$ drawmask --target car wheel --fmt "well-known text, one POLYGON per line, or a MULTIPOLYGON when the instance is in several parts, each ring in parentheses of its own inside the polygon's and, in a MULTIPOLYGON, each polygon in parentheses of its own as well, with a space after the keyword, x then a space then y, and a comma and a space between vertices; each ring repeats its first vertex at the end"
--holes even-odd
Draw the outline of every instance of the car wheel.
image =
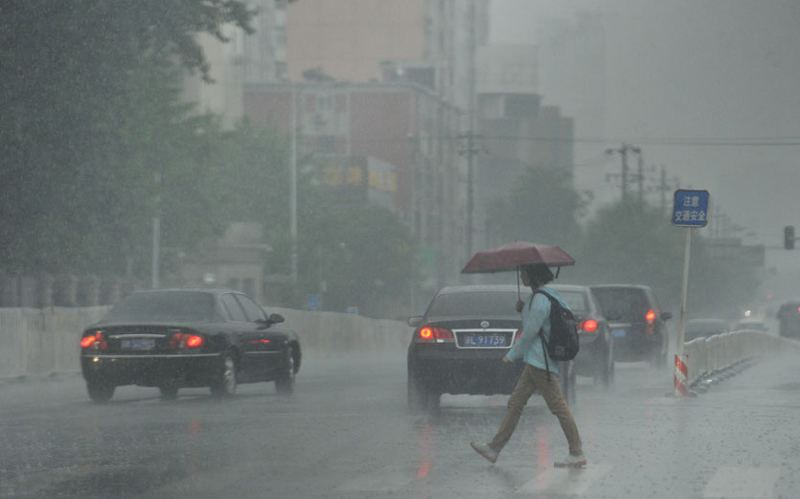
POLYGON ((407 379, 407 395, 408 409, 413 412, 427 409, 427 392, 422 384, 418 381, 416 376, 413 373, 411 368, 409 367, 407 379))
POLYGON ((115 390, 115 386, 110 384, 97 381, 87 381, 87 391, 90 399, 96 403, 106 403, 112 398, 115 390))
POLYGON ((613 359, 611 358, 613 354, 607 350, 605 350, 602 357, 597 362, 595 368, 594 380, 595 384, 599 384, 605 388, 607 388, 613 383, 614 365, 613 359))
POLYGON ((563 397, 569 406, 574 406, 576 402, 576 374, 573 361, 571 361, 561 363, 559 375, 561 379, 563 397))
POLYGON ((216 380, 210 387, 212 395, 219 398, 234 396, 237 388, 237 381, 236 364, 234 358, 229 352, 222 356, 222 364, 216 380))
POLYGON ((290 395, 294 392, 295 376, 295 360, 293 348, 290 344, 286 351, 286 368, 284 373, 275 382, 276 392, 283 395, 290 395))
POLYGON ((167 401, 176 400, 178 396, 178 385, 173 382, 168 382, 159 386, 160 396, 161 400, 167 401))
POLYGON ((429 390, 426 390, 426 407, 427 411, 431 414, 438 414, 440 410, 441 393, 429 390))

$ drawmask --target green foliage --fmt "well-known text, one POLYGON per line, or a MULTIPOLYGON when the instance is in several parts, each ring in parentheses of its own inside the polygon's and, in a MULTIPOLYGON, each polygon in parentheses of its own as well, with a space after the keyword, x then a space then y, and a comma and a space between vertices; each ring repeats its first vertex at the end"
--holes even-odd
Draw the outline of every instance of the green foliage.
POLYGON ((303 208, 300 218, 300 273, 302 289, 307 293, 320 292, 320 283, 324 281, 327 288, 323 294, 323 305, 325 309, 342 311, 349 306, 358 306, 362 312, 374 315, 385 315, 396 309, 398 302, 402 300, 411 281, 415 278, 413 268, 415 249, 410 231, 395 215, 386 209, 344 199, 333 187, 308 185, 304 190, 303 208))
MULTIPOLYGON (((575 269, 563 273, 568 281, 586 283, 624 283, 649 285, 653 288, 663 307, 678 312, 680 302, 686 229, 673 227, 668 217, 652 206, 618 202, 603 208, 588 222, 582 244, 575 254, 578 264, 575 269)), ((757 269, 745 267, 737 263, 715 259, 710 250, 710 242, 704 239, 701 232, 696 232, 693 237, 689 285, 690 315, 725 316, 751 300, 758 287, 757 269)))
POLYGON ((583 198, 572 186, 572 179, 568 172, 553 168, 538 168, 529 170, 516 181, 509 196, 496 199, 489 211, 492 232, 491 237, 496 244, 512 241, 525 241, 572 246, 578 239, 581 232, 576 218, 586 204, 583 198))
POLYGON ((669 225, 669 221, 655 209, 647 205, 641 206, 634 203, 616 203, 600 209, 587 224, 582 243, 575 253, 578 264, 574 271, 565 272, 569 279, 592 283, 620 283, 643 284, 653 286, 658 296, 664 299, 675 296, 676 290, 679 296, 683 251, 683 232, 669 225))
POLYGON ((187 106, 178 103, 182 76, 179 65, 208 77, 206 61, 194 37, 204 31, 222 40, 221 25, 231 22, 245 28, 251 15, 242 2, 217 0, 191 1, 144 0, 135 2, 20 0, 0 3, 0 139, 4 152, 0 160, 0 258, 5 269, 25 271, 88 271, 119 274, 125 270, 127 260, 133 258, 142 270, 149 243, 149 225, 160 193, 165 214, 165 245, 177 240, 185 245, 219 229, 220 224, 204 202, 204 193, 188 188, 206 177, 209 165, 196 161, 210 141, 217 138, 216 126, 209 117, 191 117, 187 106), (163 184, 156 184, 156 173, 163 174, 163 184))

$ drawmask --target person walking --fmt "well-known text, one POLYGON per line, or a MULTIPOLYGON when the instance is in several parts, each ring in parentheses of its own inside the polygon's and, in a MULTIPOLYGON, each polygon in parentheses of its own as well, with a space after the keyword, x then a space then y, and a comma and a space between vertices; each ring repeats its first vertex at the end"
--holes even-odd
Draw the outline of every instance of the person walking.
POLYGON ((525 361, 525 366, 509 399, 506 414, 494 438, 488 443, 470 442, 471 447, 479 454, 492 463, 496 462, 499 454, 509 440, 517 425, 523 409, 534 392, 539 392, 543 397, 551 413, 557 417, 569 445, 569 455, 553 464, 557 467, 581 467, 587 464, 577 426, 561 392, 557 362, 545 357, 547 353, 542 340, 539 336, 540 330, 545 342, 549 340, 550 330, 550 300, 545 294, 557 300, 563 308, 570 309, 556 291, 544 286, 555 278, 549 268, 543 264, 525 266, 520 270, 523 284, 530 287, 534 294, 527 302, 518 301, 516 310, 522 314, 522 336, 501 360, 509 364, 520 359, 525 361))

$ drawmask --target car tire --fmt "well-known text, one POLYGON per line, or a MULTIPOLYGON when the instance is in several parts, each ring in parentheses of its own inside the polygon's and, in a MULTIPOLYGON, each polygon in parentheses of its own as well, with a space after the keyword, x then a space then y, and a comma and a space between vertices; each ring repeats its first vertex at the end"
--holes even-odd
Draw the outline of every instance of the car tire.
POLYGON ((178 392, 179 388, 177 384, 173 382, 168 382, 159 386, 160 396, 161 400, 166 401, 171 401, 176 400, 178 396, 178 392))
POLYGON ((409 367, 407 379, 407 398, 408 408, 411 412, 415 412, 427 409, 428 401, 427 391, 414 374, 411 368, 409 367))
POLYGON ((235 360, 231 353, 225 353, 221 359, 221 365, 215 381, 210 387, 211 395, 217 398, 231 397, 235 395, 237 387, 237 368, 235 360))
POLYGON ((278 394, 285 395, 291 395, 294 390, 296 369, 295 368, 295 359, 293 347, 289 345, 286 350, 286 367, 285 371, 275 382, 275 387, 278 394))
POLYGON ((614 366, 613 353, 606 350, 604 350, 602 358, 599 359, 595 366, 594 383, 600 385, 604 388, 608 388, 613 384, 614 370, 614 366))
POLYGON ((91 401, 97 403, 106 403, 112 399, 115 389, 114 385, 98 381, 87 381, 87 391, 91 401))
POLYGON ((559 374, 561 385, 562 393, 567 405, 571 407, 575 405, 576 401, 576 370, 572 361, 568 361, 566 362, 562 362, 559 368, 560 370, 559 374))
POLYGON ((440 411, 441 393, 430 390, 426 390, 426 409, 429 414, 438 414, 440 411))

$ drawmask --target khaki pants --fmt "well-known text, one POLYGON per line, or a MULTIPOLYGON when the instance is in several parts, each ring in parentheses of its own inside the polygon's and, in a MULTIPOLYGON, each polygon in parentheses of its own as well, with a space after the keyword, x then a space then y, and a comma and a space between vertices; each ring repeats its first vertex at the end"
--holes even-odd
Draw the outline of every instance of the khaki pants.
POLYGON ((508 401, 508 410, 495 437, 489 445, 493 449, 499 452, 509 440, 517 425, 524 407, 531 396, 535 392, 541 393, 551 413, 558 418, 569 445, 569 451, 571 455, 582 455, 582 446, 578 430, 570 411, 561 393, 559 376, 551 373, 548 381, 547 371, 526 364, 524 369, 508 401))

